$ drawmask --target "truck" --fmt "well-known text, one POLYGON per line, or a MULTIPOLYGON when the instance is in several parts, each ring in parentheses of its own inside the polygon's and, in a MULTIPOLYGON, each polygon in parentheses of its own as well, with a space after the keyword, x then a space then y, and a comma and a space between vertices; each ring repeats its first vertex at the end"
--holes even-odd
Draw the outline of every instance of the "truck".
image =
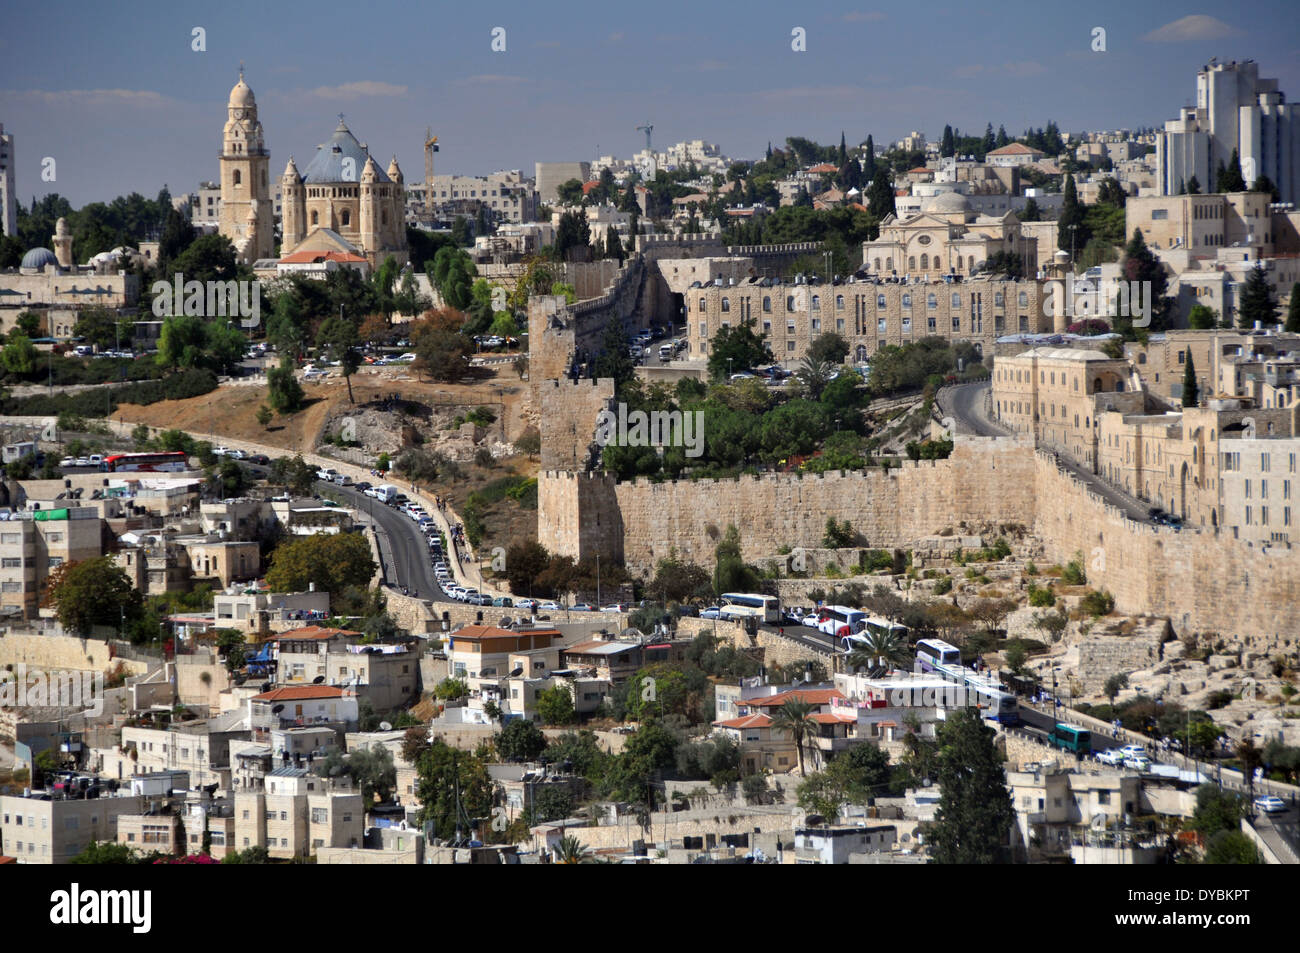
POLYGON ((392 503, 399 494, 399 490, 396 486, 384 484, 374 488, 374 498, 382 502, 387 503, 392 503))

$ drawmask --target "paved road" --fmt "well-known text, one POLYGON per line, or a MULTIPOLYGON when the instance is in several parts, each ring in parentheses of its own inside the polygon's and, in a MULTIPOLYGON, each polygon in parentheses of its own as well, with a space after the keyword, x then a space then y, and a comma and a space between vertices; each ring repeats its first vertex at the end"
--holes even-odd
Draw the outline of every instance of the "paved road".
POLYGON ((956 385, 944 389, 940 404, 942 411, 954 418, 955 430, 959 433, 981 436, 1008 436, 1011 432, 989 418, 986 405, 991 386, 989 380, 956 385))
POLYGON ((317 481, 317 492, 329 491, 345 500, 360 513, 366 513, 376 523, 385 581, 396 588, 406 587, 412 596, 435 602, 450 602, 437 583, 426 538, 414 521, 400 511, 367 496, 353 488, 317 481))

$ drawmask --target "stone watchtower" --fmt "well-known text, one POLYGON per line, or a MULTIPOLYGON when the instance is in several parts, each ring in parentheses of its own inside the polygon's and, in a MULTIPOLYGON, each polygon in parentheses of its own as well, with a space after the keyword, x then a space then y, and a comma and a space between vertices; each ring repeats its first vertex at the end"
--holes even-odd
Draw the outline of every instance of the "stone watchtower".
POLYGON ((231 91, 228 103, 228 119, 223 130, 223 147, 220 159, 221 208, 218 232, 229 238, 235 246, 237 260, 247 264, 272 256, 274 247, 273 205, 270 200, 269 179, 269 152, 266 148, 254 94, 245 81, 241 68, 239 80, 231 91))
POLYGON ((73 240, 65 218, 61 217, 57 220, 55 233, 52 237, 52 244, 59 267, 70 270, 73 266, 72 247, 73 240))

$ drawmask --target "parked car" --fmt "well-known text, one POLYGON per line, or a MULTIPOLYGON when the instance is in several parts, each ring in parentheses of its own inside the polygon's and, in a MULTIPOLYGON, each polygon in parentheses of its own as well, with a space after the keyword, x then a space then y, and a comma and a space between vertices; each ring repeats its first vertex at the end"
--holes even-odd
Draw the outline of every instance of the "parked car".
POLYGON ((720 618, 721 608, 717 606, 710 606, 700 610, 699 617, 705 619, 711 619, 715 620, 720 618))
POLYGON ((372 486, 369 482, 365 481, 358 482, 353 485, 354 489, 367 495, 371 495, 369 492, 372 486))
POLYGON ((581 612, 588 612, 595 611, 594 607, 585 603, 580 603, 570 607, 570 611, 581 612))
POLYGON ((1147 757, 1146 749, 1144 745, 1136 744, 1131 744, 1123 746, 1120 750, 1125 757, 1147 757))
POLYGON ((75 457, 64 457, 59 461, 58 466, 61 468, 67 468, 74 467, 77 465, 75 457))
POLYGON ((213 448, 212 453, 216 456, 226 456, 231 452, 229 448, 224 446, 220 446, 213 448))
POLYGON ((514 607, 520 609, 525 609, 530 610, 536 608, 538 604, 537 604, 536 600, 526 598, 515 601, 514 607))
POLYGON ((1274 796, 1260 796, 1255 799, 1253 803, 1256 810, 1268 814, 1285 812, 1288 809, 1286 804, 1281 798, 1274 796))
POLYGON ((333 482, 337 485, 347 487, 353 484, 352 478, 346 474, 339 473, 335 475, 333 482))
POLYGON ((600 611, 604 612, 625 613, 629 611, 629 606, 625 604, 612 604, 601 608, 600 611))
POLYGON ((560 607, 557 602, 551 601, 541 602, 537 607, 538 610, 549 611, 559 611, 560 607))
POLYGON ((247 458, 250 463, 261 466, 269 466, 271 461, 267 455, 263 454, 252 454, 247 458))
POLYGON ((511 597, 498 597, 491 600, 491 605, 495 607, 501 607, 510 608, 516 605, 511 597))
POLYGON ((1125 758, 1123 752, 1118 749, 1108 749, 1097 754, 1096 759, 1101 763, 1113 766, 1117 766, 1122 764, 1125 758))
POLYGON ((1124 767, 1143 772, 1148 771, 1152 763, 1150 759, 1143 755, 1132 755, 1125 758, 1123 762, 1124 767))

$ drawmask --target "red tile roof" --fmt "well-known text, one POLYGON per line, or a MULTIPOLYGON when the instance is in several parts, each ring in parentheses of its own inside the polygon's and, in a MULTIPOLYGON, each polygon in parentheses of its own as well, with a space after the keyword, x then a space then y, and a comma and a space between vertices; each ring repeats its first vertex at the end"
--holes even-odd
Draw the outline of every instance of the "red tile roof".
POLYGON ((828 162, 811 167, 808 172, 813 174, 834 173, 838 171, 838 166, 828 162))
POLYGON ((301 686, 285 686, 254 696, 253 701, 276 702, 345 697, 348 693, 342 687, 319 685, 305 685, 301 686))
POLYGON ((1045 155, 1042 151, 1027 146, 1021 143, 1014 142, 1004 146, 990 151, 985 155, 989 156, 1010 155, 1045 155))
POLYGON ((302 251, 293 253, 280 259, 280 263, 289 264, 306 264, 327 261, 335 261, 343 263, 366 263, 366 257, 344 252, 330 251, 302 251))
POLYGON ((816 705, 823 705, 830 704, 833 699, 845 700, 844 696, 836 689, 820 689, 814 690, 792 689, 771 696, 739 700, 737 704, 754 708, 781 707, 789 701, 799 700, 816 705))
POLYGON ((734 729, 757 728, 769 728, 772 723, 771 718, 763 714, 755 714, 725 721, 715 721, 713 726, 734 729))

